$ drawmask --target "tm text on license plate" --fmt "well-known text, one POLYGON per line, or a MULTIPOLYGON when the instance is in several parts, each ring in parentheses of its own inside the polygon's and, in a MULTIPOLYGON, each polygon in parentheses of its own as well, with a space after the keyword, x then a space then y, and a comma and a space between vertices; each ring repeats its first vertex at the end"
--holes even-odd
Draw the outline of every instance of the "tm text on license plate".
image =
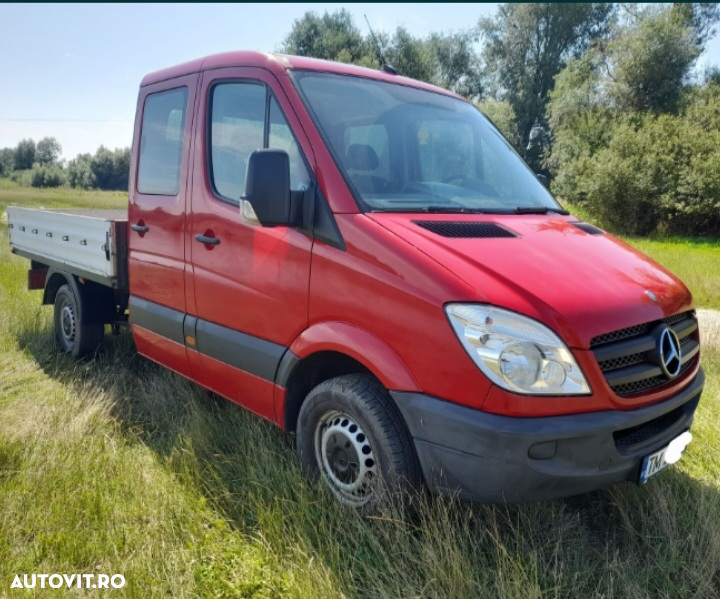
POLYGON ((677 462, 693 436, 687 430, 679 436, 671 441, 668 445, 657 451, 645 457, 641 465, 639 483, 643 484, 650 478, 661 471, 669 465, 677 462))

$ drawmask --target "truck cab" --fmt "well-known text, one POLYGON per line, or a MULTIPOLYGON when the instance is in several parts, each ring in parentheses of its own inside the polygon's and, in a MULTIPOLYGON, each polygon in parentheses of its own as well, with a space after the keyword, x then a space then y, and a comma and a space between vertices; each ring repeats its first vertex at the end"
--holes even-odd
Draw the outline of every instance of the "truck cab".
POLYGON ((699 362, 699 333, 690 292, 673 274, 611 235, 568 214, 486 118, 471 103, 447 91, 389 73, 305 58, 249 52, 215 55, 148 75, 140 84, 130 178, 127 250, 129 316, 138 352, 295 434, 302 465, 322 479, 341 502, 361 508, 374 505, 386 487, 401 491, 424 488, 486 502, 539 500, 582 493, 622 481, 642 483, 679 458, 692 436, 689 431, 705 380, 699 362))

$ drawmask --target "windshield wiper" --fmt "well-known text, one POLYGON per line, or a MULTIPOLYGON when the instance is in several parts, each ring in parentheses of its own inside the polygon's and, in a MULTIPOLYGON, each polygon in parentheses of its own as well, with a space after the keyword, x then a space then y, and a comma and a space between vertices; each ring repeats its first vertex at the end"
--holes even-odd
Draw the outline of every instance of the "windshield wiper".
POLYGON ((569 215, 570 213, 566 210, 558 208, 540 206, 538 207, 518 207, 513 211, 517 214, 552 214, 569 215))
POLYGON ((374 208, 372 212, 418 213, 475 214, 498 215, 507 215, 518 214, 523 215, 528 214, 532 215, 537 214, 550 214, 569 215, 570 213, 564 209, 540 206, 531 207, 501 208, 494 207, 479 209, 453 205, 432 205, 428 206, 407 207, 387 208, 374 208))
POLYGON ((482 210, 469 208, 461 206, 452 206, 433 205, 422 208, 421 211, 429 213, 458 213, 481 214, 485 211, 482 210))
POLYGON ((403 207, 389 208, 374 208, 370 211, 377 213, 379 212, 400 213, 430 213, 475 214, 483 214, 487 212, 485 210, 473 209, 465 207, 457 206, 432 205, 432 206, 403 207))

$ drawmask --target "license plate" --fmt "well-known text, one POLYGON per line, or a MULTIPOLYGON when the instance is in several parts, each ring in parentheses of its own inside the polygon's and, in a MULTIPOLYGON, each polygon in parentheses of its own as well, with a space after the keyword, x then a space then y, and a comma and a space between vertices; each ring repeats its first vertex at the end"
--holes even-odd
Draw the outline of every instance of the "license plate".
POLYGON ((665 447, 645 457, 642 463, 640 472, 639 483, 644 484, 647 480, 667 467, 679 460, 683 452, 692 439, 690 431, 686 431, 674 439, 665 447))

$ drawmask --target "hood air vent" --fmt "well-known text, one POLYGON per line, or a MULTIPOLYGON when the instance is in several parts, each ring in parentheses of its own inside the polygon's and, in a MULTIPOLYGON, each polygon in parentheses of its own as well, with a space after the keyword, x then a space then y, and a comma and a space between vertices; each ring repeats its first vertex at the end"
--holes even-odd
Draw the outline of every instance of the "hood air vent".
POLYGON ((512 238, 519 237, 515 233, 501 226, 494 223, 480 222, 459 222, 437 221, 414 221, 415 224, 431 232, 444 237, 453 238, 512 238))
POLYGON ((575 225, 574 226, 591 235, 602 235, 606 232, 590 224, 585 222, 575 222, 571 224, 575 225))

